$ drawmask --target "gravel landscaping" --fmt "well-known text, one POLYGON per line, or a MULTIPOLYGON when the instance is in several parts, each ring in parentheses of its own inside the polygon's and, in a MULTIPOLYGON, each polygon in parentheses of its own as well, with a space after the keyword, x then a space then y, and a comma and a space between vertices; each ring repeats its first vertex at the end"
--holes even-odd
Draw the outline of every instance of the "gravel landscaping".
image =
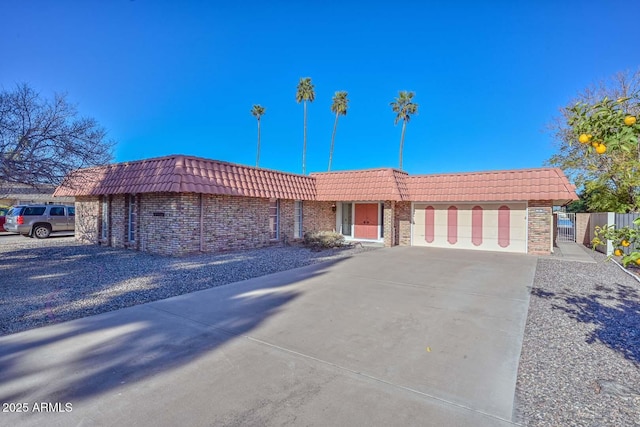
POLYGON ((640 420, 640 284, 612 262, 604 262, 605 258, 602 254, 592 253, 598 264, 563 261, 549 258, 539 258, 531 297, 519 369, 516 397, 523 424, 530 426, 639 426, 640 420))
POLYGON ((375 247, 362 246, 314 251, 301 247, 276 247, 214 255, 196 255, 178 258, 157 256, 133 251, 76 243, 72 237, 48 239, 44 241, 19 237, 0 237, 0 336, 33 328, 97 314, 268 274, 353 255, 361 252, 375 249, 375 247))

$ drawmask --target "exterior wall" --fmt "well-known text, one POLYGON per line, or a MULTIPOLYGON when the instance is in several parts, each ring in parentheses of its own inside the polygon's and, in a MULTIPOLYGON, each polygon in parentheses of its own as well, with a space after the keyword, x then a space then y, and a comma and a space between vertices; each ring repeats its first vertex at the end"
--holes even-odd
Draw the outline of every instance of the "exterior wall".
POLYGON ((402 246, 411 246, 411 225, 412 221, 411 208, 411 202, 405 202, 396 202, 395 223, 396 233, 396 244, 402 246))
MULTIPOLYGON (((137 218, 135 243, 128 242, 127 233, 129 195, 114 195, 110 197, 110 215, 108 240, 100 243, 115 247, 124 247, 166 255, 180 255, 197 252, 215 252, 263 247, 282 241, 293 241, 294 223, 294 200, 280 200, 280 235, 278 241, 271 240, 269 226, 269 199, 215 195, 161 193, 140 194, 136 199, 137 218), (202 222, 200 218, 201 208, 203 213, 202 222)), ((552 249, 553 230, 552 215, 552 201, 528 201, 528 254, 549 254, 552 249)), ((384 240, 385 246, 411 245, 411 202, 384 201, 384 240)), ((78 197, 76 201, 76 239, 86 242, 98 243, 100 236, 101 205, 99 197, 78 197)), ((336 231, 336 213, 332 211, 333 202, 303 201, 303 231, 336 231)), ((588 243, 588 214, 579 215, 577 222, 577 235, 580 242, 588 243)))
POLYGON ((336 212, 332 211, 332 206, 336 206, 336 203, 332 202, 318 201, 304 201, 303 206, 303 226, 304 232, 319 231, 336 231, 336 212))
POLYGON ((76 207, 75 226, 75 236, 76 240, 86 243, 98 243, 99 233, 99 213, 100 211, 99 198, 95 197, 77 197, 75 207, 76 207))
POLYGON ((576 243, 582 244, 586 246, 591 247, 590 231, 590 224, 591 214, 587 213, 576 213, 576 243))
MULTIPOLYGON (((137 195, 135 208, 137 215, 135 242, 128 242, 129 195, 112 195, 109 199, 109 213, 108 236, 106 240, 100 241, 102 206, 100 197, 80 197, 77 202, 76 235, 78 240, 94 243, 99 243, 114 247, 128 248, 166 255, 179 255, 198 252, 215 252, 263 247, 294 239, 294 200, 280 200, 279 240, 271 240, 269 225, 269 199, 215 195, 202 195, 194 193, 177 194, 173 193, 147 193, 137 195), (203 213, 202 222, 200 216, 201 208, 203 213)), ((335 214, 332 210, 332 202, 303 201, 303 231, 335 230, 335 214)))
MULTIPOLYGON (((127 246, 133 249, 166 255, 178 255, 188 252, 196 252, 199 248, 199 225, 199 200, 197 195, 189 194, 159 193, 138 194, 137 201, 138 209, 137 213, 136 242, 127 246)), ((112 240, 113 246, 124 247, 124 242, 127 241, 128 203, 124 203, 124 198, 116 209, 112 209, 112 219, 115 213, 119 218, 118 223, 118 240, 112 240)))
POLYGON ((107 245, 117 247, 124 247, 126 234, 126 222, 129 214, 125 210, 125 195, 112 195, 110 202, 110 226, 111 232, 109 236, 109 241, 107 245))
POLYGON ((553 242, 553 231, 552 208, 553 202, 549 200, 530 200, 528 203, 528 253, 536 255, 546 255, 551 254, 553 242))
POLYGON ((383 207, 383 214, 384 246, 387 247, 396 246, 396 235, 397 231, 395 226, 396 212, 396 201, 385 201, 383 207))
MULTIPOLYGON (((293 200, 280 200, 280 240, 286 243, 295 240, 294 233, 294 224, 295 204, 293 200)), ((303 213, 303 227, 304 225, 304 211, 303 213)), ((304 202, 303 204, 303 210, 304 208, 304 202)))
MULTIPOLYGON (((203 247, 203 252, 215 252, 264 247, 277 242, 270 239, 269 218, 269 209, 270 203, 269 199, 261 198, 238 197, 223 195, 203 195, 204 206, 203 237, 204 242, 203 247)), ((282 211, 287 201, 280 200, 280 240, 283 236, 282 211)), ((191 246, 191 251, 199 250, 195 246, 191 246)), ((199 240, 199 232, 194 234, 199 240)))

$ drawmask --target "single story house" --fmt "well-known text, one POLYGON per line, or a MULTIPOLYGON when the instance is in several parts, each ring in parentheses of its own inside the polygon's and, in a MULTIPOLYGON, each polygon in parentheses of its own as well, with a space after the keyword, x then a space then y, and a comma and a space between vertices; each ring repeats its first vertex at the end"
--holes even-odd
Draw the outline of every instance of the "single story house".
POLYGON ((53 194, 56 188, 54 185, 41 184, 36 186, 26 184, 12 183, 4 181, 0 181, 0 206, 10 206, 22 204, 50 204, 54 203, 69 204, 74 204, 74 197, 62 197, 54 198, 53 194))
POLYGON ((182 155, 161 157, 78 170, 68 176, 55 192, 55 196, 76 197, 76 237, 83 241, 170 255, 254 248, 302 238, 305 232, 325 230, 341 233, 349 240, 383 242, 385 246, 406 245, 472 249, 548 255, 553 249, 552 207, 577 200, 575 188, 558 168, 546 168, 453 174, 413 175, 392 168, 316 173, 307 176, 182 155))

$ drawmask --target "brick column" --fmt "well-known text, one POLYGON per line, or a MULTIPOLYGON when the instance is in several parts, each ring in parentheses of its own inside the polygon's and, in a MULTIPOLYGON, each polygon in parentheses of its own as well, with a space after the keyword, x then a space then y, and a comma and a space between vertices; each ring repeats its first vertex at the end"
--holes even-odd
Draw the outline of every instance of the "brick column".
POLYGON ((528 203, 528 235, 527 250, 529 254, 538 255, 550 255, 552 248, 553 229, 552 210, 553 201, 549 200, 530 200, 528 203))
POLYGON ((384 209, 383 215, 384 221, 383 227, 384 231, 384 247, 390 247, 396 244, 395 234, 398 232, 395 228, 396 202, 394 201, 385 201, 383 209, 384 209))
POLYGON ((401 246, 411 246, 411 225, 412 221, 411 210, 411 202, 397 202, 396 207, 396 242, 401 246))

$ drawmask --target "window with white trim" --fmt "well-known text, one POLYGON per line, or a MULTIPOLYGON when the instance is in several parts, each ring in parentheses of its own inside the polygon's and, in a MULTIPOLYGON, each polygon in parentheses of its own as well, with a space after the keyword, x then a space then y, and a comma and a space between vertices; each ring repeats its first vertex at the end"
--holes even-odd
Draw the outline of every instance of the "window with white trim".
POLYGON ((298 200, 294 202, 294 238, 303 238, 303 201, 298 200))
POLYGON ((270 199, 269 216, 270 238, 272 240, 279 240, 279 211, 280 205, 278 199, 270 199))
POLYGON ((136 195, 130 193, 129 197, 128 210, 128 217, 127 236, 129 242, 135 242, 136 238, 136 232, 135 234, 136 228, 137 219, 136 208, 136 195))
POLYGON ((109 218, 109 209, 108 196, 102 196, 101 225, 101 240, 108 240, 109 218))

